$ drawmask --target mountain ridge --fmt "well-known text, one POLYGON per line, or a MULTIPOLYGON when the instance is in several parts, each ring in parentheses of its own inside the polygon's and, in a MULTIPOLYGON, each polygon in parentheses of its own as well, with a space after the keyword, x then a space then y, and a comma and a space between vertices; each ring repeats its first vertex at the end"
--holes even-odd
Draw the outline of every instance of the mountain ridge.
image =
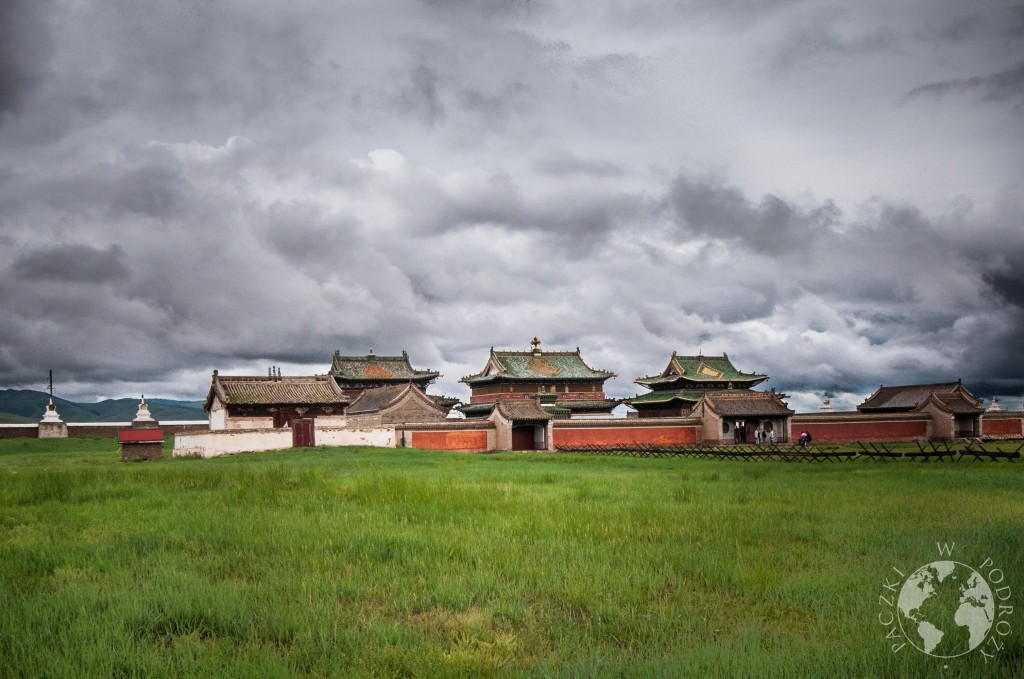
MULTIPOLYGON (((107 399, 94 403, 81 403, 55 397, 53 401, 62 420, 66 422, 127 422, 133 420, 138 409, 139 401, 133 398, 107 399)), ((37 422, 42 419, 50 398, 47 393, 33 390, 0 389, 0 422, 17 423, 37 422)), ((208 417, 203 409, 203 401, 184 401, 158 398, 146 400, 151 413, 157 421, 172 420, 204 420, 208 417)))

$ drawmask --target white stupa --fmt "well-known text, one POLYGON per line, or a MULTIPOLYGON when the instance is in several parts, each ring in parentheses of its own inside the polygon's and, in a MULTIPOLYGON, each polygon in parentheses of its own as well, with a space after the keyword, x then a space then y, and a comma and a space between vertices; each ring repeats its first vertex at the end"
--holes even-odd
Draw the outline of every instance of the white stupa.
POLYGON ((68 434, 66 423, 62 421, 57 411, 51 394, 50 399, 42 419, 39 423, 38 428, 38 438, 66 438, 68 434))
POLYGON ((58 413, 51 397, 44 413, 43 419, 40 421, 49 423, 62 421, 58 413))
POLYGON ((142 395, 138 410, 132 423, 135 428, 156 426, 157 423, 150 413, 148 404, 145 402, 144 395, 142 395))

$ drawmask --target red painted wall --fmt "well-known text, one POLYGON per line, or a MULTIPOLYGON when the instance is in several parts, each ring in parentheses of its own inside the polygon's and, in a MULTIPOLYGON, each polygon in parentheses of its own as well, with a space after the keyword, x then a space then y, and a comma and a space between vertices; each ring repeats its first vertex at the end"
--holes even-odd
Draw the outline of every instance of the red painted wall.
MULTIPOLYGON (((119 429, 129 428, 131 424, 125 423, 112 424, 108 423, 89 423, 85 424, 68 424, 68 437, 84 436, 93 437, 116 437, 119 429)), ((208 423, 204 421, 194 424, 186 424, 158 425, 167 436, 179 433, 200 433, 208 431, 208 423)), ((26 427, 12 427, 0 425, 0 438, 37 438, 38 426, 26 427)))
POLYGON ((420 449, 443 450, 487 450, 487 431, 460 430, 458 431, 411 431, 411 448, 420 449))
POLYGON ((1020 437, 1022 434, 1022 419, 1018 418, 994 419, 984 418, 981 427, 983 436, 1011 436, 1020 437))
POLYGON ((646 427, 588 428, 575 428, 556 426, 553 432, 553 442, 556 447, 563 446, 571 447, 578 446, 651 445, 676 445, 695 444, 698 439, 698 426, 646 427))
POLYGON ((792 440, 797 441, 802 431, 808 431, 815 442, 867 442, 910 441, 927 435, 927 421, 899 421, 833 422, 829 423, 821 422, 803 424, 797 420, 792 423, 792 440))

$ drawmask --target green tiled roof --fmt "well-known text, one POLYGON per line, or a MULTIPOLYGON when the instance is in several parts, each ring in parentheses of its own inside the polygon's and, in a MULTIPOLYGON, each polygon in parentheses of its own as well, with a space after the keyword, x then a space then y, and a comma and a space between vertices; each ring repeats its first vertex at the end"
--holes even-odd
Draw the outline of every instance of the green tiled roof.
POLYGON ((719 356, 683 356, 673 353, 669 363, 665 370, 660 375, 638 378, 635 383, 653 388, 659 385, 714 382, 715 383, 726 382, 751 387, 767 379, 766 375, 743 373, 735 368, 726 354, 719 356))
POLYGON ((490 402, 471 404, 464 404, 456 407, 456 409, 464 414, 468 417, 476 417, 489 414, 493 409, 495 405, 495 402, 490 402))
POLYGON ((625 398, 624 402, 631 405, 638 404, 645 405, 649 404, 666 403, 676 400, 692 402, 695 403, 707 392, 703 390, 693 390, 671 389, 669 390, 660 390, 626 399, 625 398))
POLYGON ((441 373, 427 370, 417 370, 411 367, 408 355, 404 350, 401 356, 379 356, 372 353, 365 356, 342 356, 337 350, 333 356, 332 364, 329 374, 340 381, 367 381, 378 382, 385 381, 416 382, 427 381, 437 378, 441 373))
POLYGON ((496 351, 492 348, 488 362, 484 369, 479 373, 463 377, 460 381, 472 385, 500 380, 505 381, 523 381, 598 380, 603 381, 616 375, 612 372, 593 369, 584 362, 578 349, 574 352, 537 352, 496 351))

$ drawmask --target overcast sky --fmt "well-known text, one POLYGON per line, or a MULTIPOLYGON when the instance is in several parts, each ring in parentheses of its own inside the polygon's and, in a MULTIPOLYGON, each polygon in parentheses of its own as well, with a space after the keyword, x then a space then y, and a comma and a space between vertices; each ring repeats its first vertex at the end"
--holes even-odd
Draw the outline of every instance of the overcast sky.
POLYGON ((978 396, 1020 408, 1024 377, 1024 3, 990 1, 604 0, 370 0, 330 3, 301 0, 4 0, 0 10, 0 387, 43 389, 52 367, 58 395, 83 400, 131 395, 202 398, 212 372, 262 375, 272 363, 288 374, 326 373, 332 353, 410 353, 414 366, 444 373, 431 392, 469 397, 460 377, 483 369, 490 347, 525 350, 535 334, 548 350, 580 348, 589 364, 619 374, 605 386, 613 397, 644 392, 633 379, 662 371, 672 353, 728 354, 739 370, 764 373, 797 411, 816 410, 827 390, 838 407, 851 409, 878 386, 962 379, 978 396))

